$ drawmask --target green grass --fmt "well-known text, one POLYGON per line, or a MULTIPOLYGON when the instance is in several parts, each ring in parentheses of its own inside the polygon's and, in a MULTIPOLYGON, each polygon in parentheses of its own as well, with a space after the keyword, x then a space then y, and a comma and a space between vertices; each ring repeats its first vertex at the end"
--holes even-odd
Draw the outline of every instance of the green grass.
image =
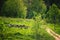
POLYGON ((32 20, 34 19, 28 19, 14 18, 8 18, 0 17, 0 35, 1 35, 0 39, 3 40, 54 40, 54 38, 48 34, 45 30, 42 25, 46 25, 52 29, 54 30, 53 24, 47 24, 43 21, 44 22, 40 21, 39 22, 32 20), (21 28, 23 29, 16 27, 10 27, 6 24, 15 24, 28 26, 28 28, 27 29, 21 28), (42 28, 41 29, 41 27, 42 27, 42 28), (3 36, 2 37, 2 35, 3 35, 3 36))
POLYGON ((58 24, 47 24, 48 27, 52 29, 52 30, 58 34, 60 34, 60 25, 58 24))

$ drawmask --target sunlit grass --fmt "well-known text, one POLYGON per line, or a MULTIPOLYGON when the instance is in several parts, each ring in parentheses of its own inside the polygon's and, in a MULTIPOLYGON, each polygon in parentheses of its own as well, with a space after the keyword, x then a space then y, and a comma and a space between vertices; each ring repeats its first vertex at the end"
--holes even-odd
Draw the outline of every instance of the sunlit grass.
POLYGON ((45 29, 44 26, 46 26, 54 30, 54 25, 53 24, 47 24, 46 22, 44 22, 44 20, 36 21, 32 19, 21 19, 21 18, 0 18, 1 20, 0 20, 0 24, 3 24, 2 28, 3 27, 3 30, 2 33, 5 35, 6 35, 6 36, 4 36, 4 39, 6 37, 7 39, 6 40, 9 40, 8 37, 11 37, 12 39, 11 40, 35 40, 36 39, 36 37, 39 37, 37 38, 38 40, 48 40, 49 38, 50 40, 54 40, 54 38, 47 33, 45 29), (18 24, 18 25, 25 25, 25 26, 28 26, 28 28, 27 29, 24 29, 24 28, 18 28, 18 27, 9 27, 9 26, 7 26, 7 24, 18 24), (16 35, 13 34, 16 34, 16 35), (8 23, 6 24, 6 23, 8 23), (18 33, 16 34, 16 33, 18 33), (18 37, 18 36, 20 36, 18 37), (18 35, 17 34, 18 34, 18 35), (16 35, 17 35, 17 36, 16 35), (39 36, 40 35, 40 36, 39 36), (8 36, 8 37, 7 36, 8 36), (22 37, 22 38, 21 38, 22 37))

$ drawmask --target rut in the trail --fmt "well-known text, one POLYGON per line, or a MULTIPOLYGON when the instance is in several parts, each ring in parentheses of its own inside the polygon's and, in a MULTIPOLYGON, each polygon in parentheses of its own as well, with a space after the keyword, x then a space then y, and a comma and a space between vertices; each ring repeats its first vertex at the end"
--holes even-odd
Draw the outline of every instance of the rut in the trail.
POLYGON ((49 34, 55 38, 55 40, 60 40, 60 35, 56 33, 51 29, 47 27, 46 30, 49 34))

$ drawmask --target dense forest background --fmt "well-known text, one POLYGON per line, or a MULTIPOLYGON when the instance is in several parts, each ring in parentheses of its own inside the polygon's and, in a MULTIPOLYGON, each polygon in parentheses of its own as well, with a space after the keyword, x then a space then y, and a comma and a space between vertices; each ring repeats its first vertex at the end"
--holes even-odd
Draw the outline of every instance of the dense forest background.
POLYGON ((60 40, 60 35, 59 37, 60 31, 60 0, 0 0, 0 40, 53 40, 57 39, 55 40, 59 39, 60 40))
POLYGON ((59 23, 60 21, 60 1, 58 0, 0 0, 0 16, 11 17, 22 18, 26 18, 31 19, 31 18, 35 19, 36 16, 40 16, 41 14, 41 18, 46 20, 47 22, 54 23, 59 23))

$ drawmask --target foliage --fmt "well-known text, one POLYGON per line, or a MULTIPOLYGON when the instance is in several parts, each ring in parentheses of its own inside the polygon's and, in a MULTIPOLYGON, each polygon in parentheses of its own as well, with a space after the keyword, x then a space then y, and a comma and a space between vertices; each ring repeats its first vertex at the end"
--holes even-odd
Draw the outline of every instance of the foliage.
POLYGON ((16 17, 25 18, 26 16, 26 11, 27 13, 26 9, 27 9, 23 2, 23 0, 7 0, 4 4, 1 11, 2 11, 2 15, 4 16, 11 17, 16 17))
POLYGON ((42 14, 43 15, 46 11, 46 5, 45 5, 43 0, 32 0, 30 1, 29 2, 27 8, 28 6, 28 12, 27 10, 28 14, 28 18, 30 15, 30 18, 34 17, 35 15, 34 11, 35 12, 37 12, 36 16, 37 15, 42 14))
POLYGON ((54 40, 54 38, 49 35, 45 30, 41 28, 40 21, 35 21, 32 19, 27 19, 23 20, 25 19, 15 18, 3 18, 5 19, 1 18, 0 17, 1 21, 0 19, 1 23, 0 21, 1 24, 3 21, 3 26, 0 26, 1 27, 3 27, 3 31, 1 33, 0 31, 0 35, 3 35, 1 39, 6 40, 49 40, 47 39, 51 40, 54 40), (21 28, 23 29, 16 27, 9 27, 8 24, 16 24, 20 25, 23 24, 29 27, 28 28, 28 29, 21 28), (7 23, 7 24, 6 25, 6 23, 7 23))
POLYGON ((60 19, 59 20, 60 15, 58 7, 54 4, 50 7, 50 8, 48 12, 47 13, 47 19, 50 19, 46 21, 49 21, 51 23, 58 23, 60 19))

